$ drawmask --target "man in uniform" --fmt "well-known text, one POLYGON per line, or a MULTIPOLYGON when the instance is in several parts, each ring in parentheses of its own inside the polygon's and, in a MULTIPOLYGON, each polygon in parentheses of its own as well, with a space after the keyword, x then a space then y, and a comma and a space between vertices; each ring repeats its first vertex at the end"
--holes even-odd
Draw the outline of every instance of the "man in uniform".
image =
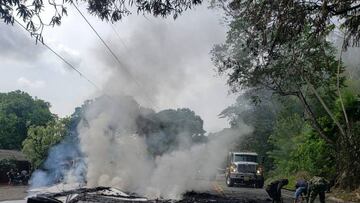
POLYGON ((324 178, 315 176, 308 182, 308 193, 307 191, 308 197, 308 203, 314 203, 315 200, 318 194, 321 203, 325 203, 325 193, 327 190, 329 182, 324 178))

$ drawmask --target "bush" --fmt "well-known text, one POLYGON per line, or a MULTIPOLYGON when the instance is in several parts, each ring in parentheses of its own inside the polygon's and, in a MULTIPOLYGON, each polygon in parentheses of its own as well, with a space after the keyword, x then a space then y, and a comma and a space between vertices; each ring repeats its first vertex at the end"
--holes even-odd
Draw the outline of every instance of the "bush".
POLYGON ((1 161, 0 159, 0 171, 1 173, 5 173, 9 171, 11 168, 15 168, 16 166, 15 160, 6 159, 2 159, 1 161))

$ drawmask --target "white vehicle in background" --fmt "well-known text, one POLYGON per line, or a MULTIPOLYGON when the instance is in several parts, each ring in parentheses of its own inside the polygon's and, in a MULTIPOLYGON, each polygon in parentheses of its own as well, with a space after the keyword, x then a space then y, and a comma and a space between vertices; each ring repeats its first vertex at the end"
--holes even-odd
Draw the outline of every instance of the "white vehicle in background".
POLYGON ((263 170, 263 166, 258 162, 258 154, 253 152, 230 152, 227 159, 227 166, 225 170, 225 178, 227 186, 231 187, 235 184, 243 184, 251 186, 258 188, 262 188, 264 184, 263 170))

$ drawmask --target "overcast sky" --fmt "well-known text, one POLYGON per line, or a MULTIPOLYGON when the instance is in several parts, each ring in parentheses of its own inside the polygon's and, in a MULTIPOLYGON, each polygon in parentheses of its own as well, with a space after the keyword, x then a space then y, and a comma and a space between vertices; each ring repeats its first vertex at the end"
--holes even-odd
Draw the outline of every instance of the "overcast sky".
POLYGON ((119 65, 103 46, 100 41, 76 11, 69 6, 68 16, 63 19, 61 26, 46 30, 44 34, 45 41, 101 88, 101 92, 94 87, 67 66, 58 58, 41 45, 36 45, 33 39, 17 26, 8 26, 1 23, 0 58, 0 91, 5 92, 20 89, 52 103, 52 112, 62 116, 70 115, 76 106, 81 105, 85 99, 89 99, 101 94, 132 94, 140 104, 160 110, 168 108, 176 108, 187 107, 193 110, 204 119, 204 129, 209 132, 220 130, 228 125, 226 119, 218 119, 218 114, 225 108, 234 102, 236 95, 228 95, 228 88, 225 84, 226 80, 217 75, 211 62, 210 50, 214 44, 223 42, 226 34, 226 29, 221 23, 221 15, 213 10, 208 10, 206 4, 193 10, 186 12, 175 21, 171 18, 167 19, 131 15, 113 25, 101 21, 87 13, 83 6, 79 6, 99 33, 111 47, 123 63, 119 65))

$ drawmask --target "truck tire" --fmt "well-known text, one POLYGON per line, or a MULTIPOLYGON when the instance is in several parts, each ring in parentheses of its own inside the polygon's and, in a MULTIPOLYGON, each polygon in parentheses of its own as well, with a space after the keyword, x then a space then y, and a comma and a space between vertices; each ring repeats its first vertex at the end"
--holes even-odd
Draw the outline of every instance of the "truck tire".
POLYGON ((234 186, 234 182, 232 178, 229 177, 231 176, 227 176, 226 179, 226 185, 229 187, 233 187, 234 186))
POLYGON ((263 188, 264 184, 264 182, 265 181, 261 180, 257 182, 256 187, 259 188, 263 188))

